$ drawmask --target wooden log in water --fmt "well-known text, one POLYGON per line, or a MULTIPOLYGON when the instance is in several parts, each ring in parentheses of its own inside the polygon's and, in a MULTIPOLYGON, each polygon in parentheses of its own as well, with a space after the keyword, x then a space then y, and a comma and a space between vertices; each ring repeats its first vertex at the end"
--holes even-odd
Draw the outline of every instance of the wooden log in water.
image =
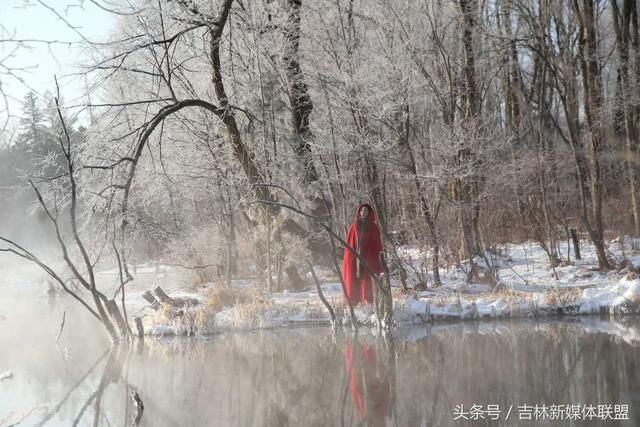
POLYGON ((160 306, 160 303, 148 289, 143 295, 143 299, 145 299, 151 306, 154 310, 158 310, 160 306))
POLYGON ((140 339, 144 339, 144 328, 141 317, 136 317, 135 319, 135 323, 138 335, 138 336, 140 339))
POLYGON ((162 303, 170 305, 179 308, 184 306, 184 301, 172 298, 168 296, 160 286, 159 286, 154 289, 155 294, 162 303))
POLYGON ((154 291, 158 299, 162 303, 167 304, 173 307, 178 308, 182 308, 186 305, 194 306, 199 304, 199 301, 195 299, 186 297, 187 298, 182 298, 178 297, 178 298, 171 297, 159 286, 154 289, 154 291))

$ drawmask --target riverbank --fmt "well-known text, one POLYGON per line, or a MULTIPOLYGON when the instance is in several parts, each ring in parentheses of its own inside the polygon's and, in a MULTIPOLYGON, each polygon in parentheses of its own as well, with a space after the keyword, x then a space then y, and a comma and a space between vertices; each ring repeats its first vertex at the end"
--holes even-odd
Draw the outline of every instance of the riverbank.
MULTIPOLYGON (((640 256, 635 255, 634 241, 626 239, 624 245, 621 240, 609 242, 608 254, 620 268, 607 272, 598 271, 593 247, 582 241, 582 260, 570 260, 567 252, 559 255, 567 261, 551 268, 543 249, 532 243, 505 245, 498 254, 491 254, 475 260, 482 271, 493 269, 497 281, 483 279, 467 281, 469 265, 452 266, 441 270, 442 285, 434 288, 431 273, 424 268, 429 256, 414 247, 403 247, 399 254, 407 267, 409 287, 427 283, 427 290, 402 293, 396 280, 392 278, 392 291, 394 299, 394 322, 396 326, 415 325, 432 322, 475 319, 592 314, 596 313, 631 314, 640 312, 640 256)), ((209 283, 196 287, 182 286, 171 281, 172 267, 160 266, 154 269, 156 278, 148 283, 153 286, 159 285, 174 299, 192 302, 180 308, 165 304, 155 311, 142 298, 142 293, 150 288, 129 292, 127 302, 134 316, 142 318, 146 333, 152 335, 207 335, 222 331, 264 329, 323 324, 330 324, 330 315, 320 300, 314 286, 303 292, 265 292, 252 279, 234 280, 230 289, 221 283, 209 283)), ((324 297, 331 303, 339 323, 349 324, 349 316, 342 303, 341 288, 332 271, 318 269, 324 297)), ((376 323, 372 306, 357 306, 354 311, 358 322, 366 326, 376 323)))

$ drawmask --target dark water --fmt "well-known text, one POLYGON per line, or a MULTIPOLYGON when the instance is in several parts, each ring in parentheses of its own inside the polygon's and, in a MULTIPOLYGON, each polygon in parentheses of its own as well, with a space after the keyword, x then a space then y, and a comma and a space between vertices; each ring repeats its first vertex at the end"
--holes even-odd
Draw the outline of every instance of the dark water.
POLYGON ((608 321, 587 317, 565 321, 521 321, 422 327, 396 331, 393 340, 382 340, 363 332, 357 339, 344 331, 333 337, 328 329, 314 329, 224 334, 205 339, 150 339, 131 348, 110 349, 100 329, 96 330, 93 321, 67 305, 69 300, 33 298, 33 289, 2 286, 0 294, 0 340, 0 372, 11 370, 14 377, 0 382, 0 427, 7 427, 21 420, 19 426, 131 426, 136 411, 129 393, 135 389, 143 399, 145 407, 140 426, 280 426, 387 425, 410 426, 485 425, 640 425, 640 368, 638 360, 640 325, 639 319, 608 321), (67 311, 66 327, 58 346, 55 341, 63 311, 67 311), (581 421, 565 419, 579 412, 581 421), (532 421, 519 420, 530 413, 532 421), (553 415, 564 420, 550 422, 553 415), (576 405, 568 413, 565 405, 576 405), (603 418, 629 418, 617 421, 603 418))

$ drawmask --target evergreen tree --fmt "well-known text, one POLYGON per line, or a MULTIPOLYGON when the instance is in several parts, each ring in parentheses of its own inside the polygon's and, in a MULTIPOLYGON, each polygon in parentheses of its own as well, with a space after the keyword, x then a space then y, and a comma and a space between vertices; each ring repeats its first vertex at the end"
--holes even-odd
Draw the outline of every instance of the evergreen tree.
MULTIPOLYGON (((15 169, 18 175, 34 177, 45 179, 59 175, 64 164, 64 160, 58 140, 63 131, 57 112, 53 95, 49 92, 45 93, 44 108, 35 92, 30 92, 24 97, 23 110, 23 115, 20 121, 20 131, 15 149, 15 154, 17 158, 15 169)), ((65 118, 67 129, 73 142, 80 137, 73 126, 76 121, 71 118, 65 118)))
POLYGON ((19 143, 24 144, 28 146, 37 143, 44 133, 44 118, 40 108, 38 97, 36 93, 31 91, 24 96, 23 109, 23 116, 20 120, 20 139, 19 143))

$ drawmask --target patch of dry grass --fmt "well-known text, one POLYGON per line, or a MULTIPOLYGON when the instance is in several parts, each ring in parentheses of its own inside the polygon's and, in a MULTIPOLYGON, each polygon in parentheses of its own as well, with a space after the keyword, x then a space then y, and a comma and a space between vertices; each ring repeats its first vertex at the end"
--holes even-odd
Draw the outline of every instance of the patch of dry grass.
POLYGON ((509 287, 503 287, 492 293, 495 296, 499 299, 504 299, 511 310, 517 309, 519 305, 525 302, 530 301, 531 297, 531 292, 520 291, 509 287))
POLYGON ((454 292, 456 293, 436 295, 425 300, 426 301, 437 306, 441 307, 445 305, 460 304, 463 296, 466 302, 474 302, 483 295, 482 294, 459 292, 454 292))
POLYGON ((427 300, 430 303, 435 305, 439 307, 443 307, 444 305, 453 304, 457 300, 457 296, 453 295, 438 295, 436 296, 427 300))
POLYGON ((582 289, 576 288, 566 288, 564 289, 560 288, 555 287, 548 289, 544 292, 543 302, 546 305, 555 306, 559 306, 563 307, 571 304, 579 300, 582 294, 582 289))
POLYGON ((265 312, 273 306, 273 301, 270 299, 254 299, 235 304, 232 308, 231 313, 231 319, 233 327, 240 329, 251 329, 263 327, 265 319, 265 312))
POLYGON ((176 335, 191 335, 197 333, 197 318, 198 308, 190 305, 188 305, 182 308, 177 308, 167 304, 161 304, 160 308, 152 313, 150 314, 151 325, 163 325, 170 326, 176 335))
POLYGON ((216 313, 227 307, 232 307, 231 313, 231 317, 233 325, 239 328, 254 328, 260 326, 265 311, 273 305, 272 299, 270 295, 263 291, 252 287, 240 289, 230 288, 220 286, 211 290, 207 296, 206 302, 197 315, 197 324, 209 330, 213 329, 216 313))
POLYGON ((219 311, 223 308, 232 306, 236 304, 241 304, 251 299, 250 291, 242 289, 237 289, 220 286, 218 286, 208 292, 205 303, 207 310, 215 312, 219 311))
POLYGON ((503 287, 493 293, 497 297, 506 299, 507 300, 517 298, 524 299, 528 298, 531 294, 530 292, 521 291, 508 287, 503 287))
POLYGON ((231 307, 231 320, 234 327, 241 328, 253 328, 261 326, 265 313, 273 304, 271 297, 265 292, 254 288, 234 289, 223 287, 217 287, 208 292, 204 303, 197 306, 187 306, 178 309, 167 304, 162 304, 158 310, 151 314, 151 324, 156 325, 166 325, 171 327, 177 335, 206 334, 214 333, 216 326, 216 314, 226 308, 231 307))

